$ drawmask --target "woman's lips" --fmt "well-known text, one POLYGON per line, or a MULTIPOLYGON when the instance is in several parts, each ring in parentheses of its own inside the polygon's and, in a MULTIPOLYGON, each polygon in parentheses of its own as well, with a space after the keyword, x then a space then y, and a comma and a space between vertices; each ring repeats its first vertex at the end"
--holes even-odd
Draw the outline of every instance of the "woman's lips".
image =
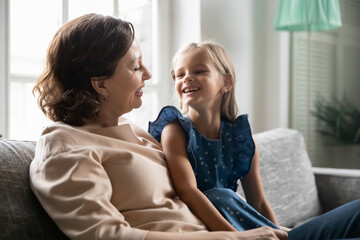
POLYGON ((136 89, 135 96, 140 97, 142 97, 143 93, 142 87, 141 89, 140 87, 137 91, 136 89))

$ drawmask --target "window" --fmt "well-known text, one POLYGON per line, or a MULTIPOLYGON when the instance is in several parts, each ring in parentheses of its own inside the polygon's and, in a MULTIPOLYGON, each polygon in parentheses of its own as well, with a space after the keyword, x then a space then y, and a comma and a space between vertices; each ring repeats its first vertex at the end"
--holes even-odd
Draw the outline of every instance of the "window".
POLYGON ((360 148, 358 144, 346 144, 318 132, 322 128, 324 124, 312 115, 310 119, 310 130, 309 139, 307 139, 306 121, 307 112, 306 99, 308 96, 306 83, 308 71, 310 78, 310 89, 311 111, 316 111, 315 102, 321 97, 328 101, 332 102, 336 98, 341 101, 345 97, 360 110, 360 97, 359 93, 360 89, 360 70, 359 66, 360 58, 360 2, 356 0, 349 0, 345 1, 340 1, 340 6, 343 26, 338 30, 327 32, 313 32, 310 39, 306 33, 294 33, 292 36, 292 84, 291 94, 292 96, 291 127, 297 129, 302 132, 308 141, 308 150, 313 166, 320 167, 351 168, 360 168, 359 160, 360 154, 360 148), (308 57, 308 53, 310 53, 310 67, 307 71, 308 57))
MULTIPOLYGON (((35 98, 32 94, 32 88, 37 77, 42 71, 45 61, 47 47, 58 28, 69 20, 87 13, 93 12, 122 18, 133 23, 136 36, 143 51, 144 63, 153 74, 153 79, 158 79, 154 74, 156 67, 153 53, 157 49, 154 16, 157 5, 157 0, 54 0, 50 1, 46 0, 7 0, 6 12, 8 17, 6 26, 8 37, 4 40, 8 50, 6 57, 5 83, 6 89, 6 97, 7 107, 0 110, 6 113, 2 116, 6 130, 2 137, 18 139, 36 140, 44 126, 48 125, 50 121, 44 115, 38 107, 35 98)), ((153 80, 146 82, 143 98, 143 106, 139 109, 126 115, 146 130, 148 120, 154 119, 159 111, 160 81, 153 80), (141 111, 141 117, 138 116, 141 111)))

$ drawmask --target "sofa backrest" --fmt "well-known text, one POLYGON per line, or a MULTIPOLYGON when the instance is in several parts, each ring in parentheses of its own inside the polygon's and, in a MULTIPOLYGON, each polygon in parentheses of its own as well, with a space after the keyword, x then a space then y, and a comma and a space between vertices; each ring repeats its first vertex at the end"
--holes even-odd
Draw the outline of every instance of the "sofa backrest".
MULTIPOLYGON (((312 217, 319 215, 322 211, 317 191, 314 175, 311 167, 311 163, 305 148, 304 138, 301 133, 296 130, 283 128, 279 128, 268 131, 254 134, 254 139, 257 144, 259 152, 259 167, 266 197, 274 211, 279 223, 283 226, 291 227, 312 217)), ((239 184, 238 193, 243 195, 241 184, 239 184)))
MULTIPOLYGON (((321 210, 314 178, 311 168, 311 164, 306 151, 302 135, 297 130, 283 129, 276 129, 254 135, 260 155, 260 173, 262 177, 265 193, 281 225, 290 227, 299 222, 320 214, 321 210)), ((67 238, 58 228, 42 207, 30 189, 29 174, 29 165, 34 156, 36 142, 8 140, 0 139, 0 239, 35 239, 40 240, 44 239, 61 240, 67 238)), ((242 194, 242 189, 239 185, 238 193, 242 194)))
POLYGON ((45 212, 30 188, 29 171, 29 166, 34 156, 34 152, 36 143, 29 141, 20 141, 0 139, 0 239, 15 240, 22 239, 33 240, 31 239, 42 240, 57 240, 68 239, 57 227, 50 217, 45 212))

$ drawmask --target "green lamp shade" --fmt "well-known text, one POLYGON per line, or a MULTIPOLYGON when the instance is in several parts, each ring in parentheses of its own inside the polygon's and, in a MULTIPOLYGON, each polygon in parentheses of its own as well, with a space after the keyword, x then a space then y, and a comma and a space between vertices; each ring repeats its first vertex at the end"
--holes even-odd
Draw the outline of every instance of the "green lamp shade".
POLYGON ((342 26, 341 19, 339 4, 338 0, 281 0, 278 11, 275 27, 276 30, 295 31, 323 31, 332 30, 338 28, 342 26))

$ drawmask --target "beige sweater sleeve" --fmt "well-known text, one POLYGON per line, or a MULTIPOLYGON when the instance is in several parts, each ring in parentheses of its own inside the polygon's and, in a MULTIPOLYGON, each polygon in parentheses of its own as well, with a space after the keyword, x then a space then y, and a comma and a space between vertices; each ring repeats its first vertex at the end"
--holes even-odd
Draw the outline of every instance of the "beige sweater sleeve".
POLYGON ((112 186, 106 172, 101 164, 98 156, 91 154, 83 148, 65 149, 49 156, 44 157, 40 154, 46 152, 45 146, 42 146, 40 141, 37 147, 37 154, 30 167, 31 188, 44 207, 47 212, 56 223, 61 230, 71 239, 84 239, 88 240, 95 239, 107 240, 118 239, 122 239, 137 240, 145 238, 147 231, 133 228, 126 222, 123 216, 113 205, 110 201, 112 194, 112 186))

